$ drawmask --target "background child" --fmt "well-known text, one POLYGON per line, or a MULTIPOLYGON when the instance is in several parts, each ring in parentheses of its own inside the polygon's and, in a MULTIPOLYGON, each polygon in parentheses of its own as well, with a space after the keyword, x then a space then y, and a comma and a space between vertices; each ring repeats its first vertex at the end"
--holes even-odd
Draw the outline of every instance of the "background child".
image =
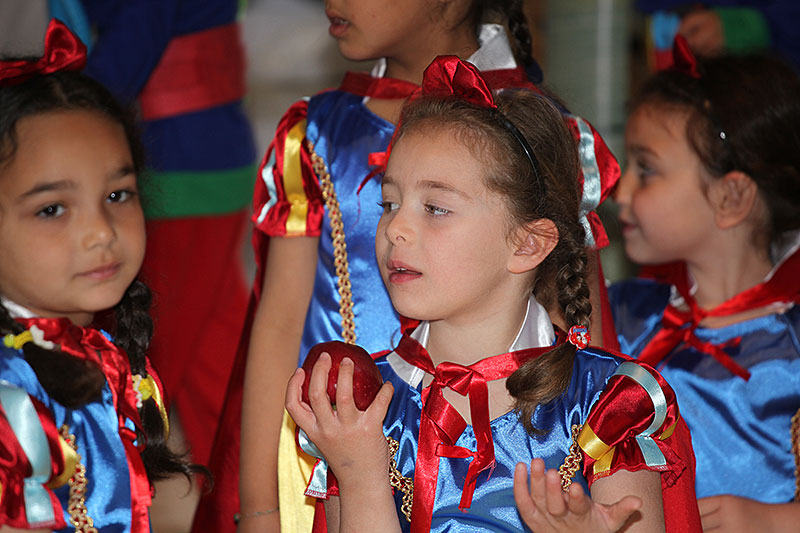
POLYGON ((104 531, 149 532, 150 483, 177 471, 189 475, 190 468, 166 448, 167 419, 159 383, 145 355, 153 326, 147 312, 150 301, 149 290, 136 279, 145 250, 144 218, 137 191, 137 182, 144 156, 129 115, 100 84, 76 72, 85 62, 85 48, 60 22, 53 21, 47 31, 45 56, 37 61, 13 60, 0 62, 0 254, 0 331, 5 337, 0 353, 0 455, 4 458, 0 466, 0 527, 66 529, 93 527, 104 531))
MULTIPOLYGON (((532 462, 532 491, 518 496, 526 524, 536 531, 564 530, 616 531, 637 508, 639 513, 628 531, 664 530, 661 490, 684 478, 683 507, 677 530, 686 531, 700 523, 692 513, 691 451, 681 445, 689 439, 683 425, 673 437, 669 428, 679 424, 671 391, 660 378, 641 367, 598 349, 587 349, 584 337, 592 313, 585 273, 586 259, 575 185, 578 163, 572 139, 556 108, 547 99, 529 91, 502 91, 496 99, 476 68, 451 56, 437 58, 425 73, 422 97, 405 106, 382 185, 382 213, 376 238, 376 253, 381 274, 398 314, 423 321, 404 336, 392 353, 376 360, 387 383, 367 411, 357 411, 352 399, 352 364, 342 365, 334 412, 324 391, 331 359, 322 356, 312 372, 308 404, 301 402, 302 369, 291 378, 287 392, 286 408, 323 455, 338 479, 339 500, 330 500, 328 521, 333 530, 444 531, 469 527, 485 530, 523 529, 512 493, 512 474, 518 462, 532 462), (569 454, 574 439, 587 445, 592 434, 617 450, 587 463, 578 483, 593 482, 591 501, 576 487, 565 497, 556 471, 569 454), (569 344, 562 331, 556 334, 546 311, 531 294, 539 279, 556 279, 557 299, 571 328, 569 344), (614 412, 615 439, 592 417, 579 438, 577 434, 598 399, 606 416, 614 412), (660 460, 644 457, 636 436, 649 424, 657 441, 649 440, 660 460), (653 416, 653 402, 636 379, 651 381, 664 415, 653 416), (390 459, 395 470, 392 479, 406 482, 391 485, 386 466, 390 459), (571 503, 568 511, 557 510, 556 501, 571 503), (386 440, 395 444, 388 454, 386 440)), ((325 492, 312 481, 309 491, 325 492)))
POLYGON ((635 279, 613 286, 611 294, 622 350, 658 367, 676 391, 682 413, 691 431, 697 462, 697 489, 705 530, 736 531, 772 531, 796 527, 800 504, 787 504, 796 496, 795 459, 789 422, 800 406, 800 310, 794 305, 800 297, 800 239, 800 81, 789 67, 766 57, 723 58, 695 64, 682 42, 676 49, 676 69, 657 74, 648 81, 634 101, 626 132, 627 168, 617 192, 626 251, 632 260, 648 265, 678 262, 654 270, 658 279, 635 279))
MULTIPOLYGON (((277 451, 285 383, 311 346, 321 341, 339 338, 357 342, 372 352, 386 346, 398 335, 399 324, 376 268, 372 241, 380 213, 368 208, 380 200, 379 180, 366 180, 372 168, 369 154, 386 150, 403 100, 417 88, 424 69, 437 54, 450 53, 469 59, 488 75, 493 89, 524 86, 534 89, 522 67, 536 68, 530 54, 530 38, 520 1, 457 0, 443 3, 417 0, 413 2, 327 2, 326 12, 331 22, 330 31, 344 56, 352 60, 380 59, 371 75, 347 73, 341 87, 295 103, 284 116, 261 167, 254 198, 256 260, 259 266, 247 334, 253 333, 242 348, 249 348, 243 403, 241 397, 243 361, 231 382, 224 425, 220 430, 211 464, 215 475, 215 493, 201 503, 195 522, 195 531, 232 529, 232 513, 242 510, 240 529, 276 527, 279 517, 277 494, 277 451), (237 479, 230 475, 238 469, 238 416, 242 416, 241 507, 237 499, 237 479), (501 25, 479 25, 488 19, 507 23, 515 43, 510 44, 501 25)), ((616 180, 618 167, 602 141, 585 121, 575 119, 574 134, 586 140, 585 157, 593 171, 586 177, 587 188, 599 193, 587 199, 587 212, 594 208, 616 180)), ((295 511, 280 512, 283 531, 308 530, 295 511)), ((296 453, 291 430, 284 442, 290 453, 296 453)))

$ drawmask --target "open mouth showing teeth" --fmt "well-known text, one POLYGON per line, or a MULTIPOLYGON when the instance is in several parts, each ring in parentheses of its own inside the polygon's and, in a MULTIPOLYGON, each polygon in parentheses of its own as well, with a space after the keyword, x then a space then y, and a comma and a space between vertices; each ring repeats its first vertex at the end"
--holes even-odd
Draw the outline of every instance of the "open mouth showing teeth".
POLYGON ((344 19, 337 17, 333 17, 329 20, 335 25, 344 25, 348 24, 348 21, 344 19))

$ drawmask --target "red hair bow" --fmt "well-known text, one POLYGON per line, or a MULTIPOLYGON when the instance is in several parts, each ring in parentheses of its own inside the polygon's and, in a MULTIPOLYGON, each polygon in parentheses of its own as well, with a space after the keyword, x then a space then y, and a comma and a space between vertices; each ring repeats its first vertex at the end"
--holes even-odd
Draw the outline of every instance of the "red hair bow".
POLYGON ((673 69, 696 79, 701 77, 697 67, 697 61, 689 46, 688 42, 682 34, 676 34, 673 46, 673 69))
POLYGON ((491 90, 479 71, 475 66, 452 55, 437 56, 423 73, 422 91, 423 95, 441 96, 452 95, 479 107, 497 108, 491 90))
POLYGON ((52 19, 46 31, 44 55, 36 61, 24 60, 18 60, 0 61, 0 86, 11 86, 19 84, 36 75, 44 75, 64 70, 81 70, 86 64, 86 47, 69 29, 66 25, 56 19, 52 19))

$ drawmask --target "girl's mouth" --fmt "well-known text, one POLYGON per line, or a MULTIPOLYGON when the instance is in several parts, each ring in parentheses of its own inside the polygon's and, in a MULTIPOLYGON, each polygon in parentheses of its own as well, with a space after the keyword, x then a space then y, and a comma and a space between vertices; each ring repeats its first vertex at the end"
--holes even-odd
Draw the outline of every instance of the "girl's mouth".
POLYGON ((80 273, 80 276, 93 280, 100 281, 113 277, 121 270, 121 263, 116 262, 104 265, 94 269, 80 273))
POLYGON ((328 15, 330 23, 329 30, 330 35, 336 38, 340 37, 346 32, 350 25, 349 21, 340 17, 328 15))
POLYGON ((389 274, 388 278, 391 283, 403 283, 411 281, 417 279, 422 275, 420 272, 405 268, 406 267, 389 267, 389 274))

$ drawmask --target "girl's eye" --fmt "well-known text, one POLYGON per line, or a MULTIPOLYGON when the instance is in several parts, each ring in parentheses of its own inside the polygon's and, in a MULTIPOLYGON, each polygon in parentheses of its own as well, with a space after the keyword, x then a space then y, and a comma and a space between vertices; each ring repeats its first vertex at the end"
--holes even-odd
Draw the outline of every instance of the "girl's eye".
POLYGON ((52 218, 60 216, 64 213, 65 209, 62 205, 58 204, 53 204, 45 207, 38 211, 36 214, 37 217, 46 218, 52 218))
POLYGON ((387 201, 383 201, 378 203, 379 206, 383 209, 384 213, 388 213, 395 210, 399 208, 399 205, 396 203, 387 201))
POLYGON ((110 203, 120 203, 125 202, 131 199, 135 196, 136 192, 129 190, 117 190, 119 191, 114 191, 108 195, 107 200, 110 203))
POLYGON ((437 206, 432 204, 425 204, 425 211, 430 214, 436 216, 440 216, 449 214, 450 210, 443 208, 437 206))

